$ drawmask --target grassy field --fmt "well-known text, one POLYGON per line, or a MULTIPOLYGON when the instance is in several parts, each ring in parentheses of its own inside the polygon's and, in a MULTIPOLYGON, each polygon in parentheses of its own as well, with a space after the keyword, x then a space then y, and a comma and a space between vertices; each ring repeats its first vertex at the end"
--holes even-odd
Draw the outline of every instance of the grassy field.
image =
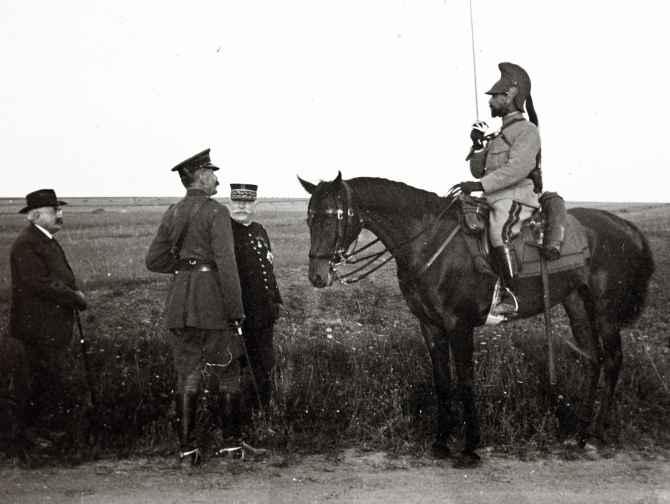
MULTIPOLYGON (((274 244, 276 273, 286 306, 276 327, 275 398, 271 417, 265 421, 277 434, 266 442, 285 449, 311 451, 354 445, 407 453, 422 453, 430 444, 435 403, 432 392, 430 363, 415 320, 402 300, 391 264, 357 285, 317 291, 307 281, 308 232, 305 222, 306 200, 266 200, 259 202, 257 220, 264 224, 274 244)), ((90 358, 96 374, 95 386, 99 400, 93 420, 100 448, 119 455, 174 448, 175 438, 169 424, 174 377, 161 314, 169 278, 148 272, 144 267, 144 255, 169 199, 140 198, 70 199, 65 211, 65 226, 58 236, 92 306, 85 314, 84 324, 90 340, 90 358)), ((656 263, 646 310, 638 323, 624 331, 624 368, 617 394, 617 408, 609 434, 616 447, 670 447, 670 277, 670 204, 588 204, 613 211, 639 225, 651 241, 656 263)), ((546 449, 557 443, 555 420, 542 393, 546 383, 546 364, 541 317, 502 326, 476 330, 476 364, 483 443, 501 450, 546 449)), ((25 222, 17 212, 23 201, 0 199, 0 325, 5 327, 9 308, 9 247, 25 222)), ((581 361, 564 345, 559 346, 557 363, 561 390, 571 398, 578 399, 584 384, 581 361)), ((71 362, 73 389, 82 388, 80 360, 73 346, 71 362)), ((556 307, 553 314, 560 337, 568 337, 569 329, 562 308, 556 307)))

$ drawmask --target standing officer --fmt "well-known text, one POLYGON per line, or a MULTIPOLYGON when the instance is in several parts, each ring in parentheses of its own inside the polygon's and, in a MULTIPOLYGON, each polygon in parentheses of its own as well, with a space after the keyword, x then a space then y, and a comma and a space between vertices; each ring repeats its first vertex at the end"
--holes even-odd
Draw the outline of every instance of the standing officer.
MULTIPOLYGON (((41 189, 26 195, 26 206, 19 212, 27 215, 29 224, 17 237, 10 250, 12 289, 10 316, 10 335, 24 344, 31 376, 30 391, 24 425, 30 432, 35 425, 48 426, 52 433, 64 431, 68 421, 64 405, 65 393, 63 378, 63 367, 68 346, 71 340, 76 310, 85 310, 87 305, 84 295, 77 287, 74 274, 59 243, 54 236, 63 226, 62 206, 67 203, 58 200, 53 189, 41 189)), ((40 436, 30 437, 44 445, 50 445, 51 441, 40 436)))
MULTIPOLYGON (((273 336, 273 325, 278 316, 279 306, 282 301, 273 270, 273 256, 269 237, 263 226, 253 220, 255 213, 258 186, 253 184, 231 184, 230 204, 235 245, 235 251, 242 291, 242 295, 246 317, 243 324, 244 334, 250 361, 247 365, 254 376, 258 390, 259 398, 264 407, 268 406, 272 391, 271 373, 274 365, 273 336)), ((253 387, 253 383, 248 380, 244 384, 244 397, 248 412, 255 403, 256 391, 253 387)))
POLYGON ((178 379, 176 395, 176 422, 180 443, 179 460, 187 459, 191 465, 198 465, 201 455, 194 436, 197 404, 203 374, 211 378, 210 388, 219 387, 218 420, 225 425, 235 424, 239 414, 231 404, 230 396, 239 396, 241 347, 236 331, 244 317, 229 211, 226 207, 209 197, 217 193, 218 180, 214 172, 219 169, 210 162, 210 150, 206 149, 174 167, 187 190, 185 198, 170 207, 164 214, 159 228, 146 256, 146 266, 150 271, 173 274, 166 302, 166 320, 178 379))
POLYGON ((500 303, 493 308, 492 315, 512 316, 518 311, 518 302, 512 290, 517 267, 510 245, 513 237, 519 233, 522 222, 531 216, 539 204, 538 198, 542 190, 540 165, 541 147, 537 118, 530 93, 531 87, 530 78, 524 69, 513 63, 499 63, 501 77, 486 94, 491 95, 489 102, 492 117, 502 117, 502 129, 493 135, 486 136, 487 123, 479 122, 474 124, 471 134, 473 144, 468 158, 471 172, 480 181, 470 181, 459 184, 463 192, 467 194, 473 191, 483 191, 486 199, 491 206, 489 233, 494 255, 504 287, 504 293, 500 303), (526 106, 530 122, 522 115, 526 106))

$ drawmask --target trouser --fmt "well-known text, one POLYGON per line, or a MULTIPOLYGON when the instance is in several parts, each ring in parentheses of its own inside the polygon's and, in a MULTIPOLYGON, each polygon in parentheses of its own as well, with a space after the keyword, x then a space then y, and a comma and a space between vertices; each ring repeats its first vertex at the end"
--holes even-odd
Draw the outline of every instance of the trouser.
POLYGON ((26 428, 42 427, 51 432, 62 431, 71 423, 68 414, 72 406, 70 394, 66 393, 65 372, 65 365, 67 354, 67 348, 44 347, 36 344, 28 344, 26 350, 30 379, 30 389, 24 417, 26 428))
POLYGON ((218 396, 215 418, 223 424, 230 425, 237 430, 235 424, 239 425, 239 406, 235 406, 235 402, 239 405, 240 387, 240 370, 239 359, 241 352, 237 336, 231 330, 206 330, 195 328, 186 328, 182 329, 170 329, 170 344, 173 350, 174 363, 177 374, 176 411, 175 426, 179 436, 182 451, 193 448, 196 444, 195 437, 197 402, 204 376, 207 380, 207 388, 218 396))
POLYGON ((245 407, 245 412, 249 413, 253 408, 257 407, 257 399, 252 378, 252 372, 258 387, 258 394, 263 407, 267 408, 271 398, 273 385, 272 380, 272 373, 275 363, 273 343, 274 330, 272 325, 264 327, 249 327, 245 325, 244 330, 244 335, 250 362, 243 356, 241 360, 243 369, 242 394, 245 407))
POLYGON ((494 248, 510 244, 514 236, 518 235, 521 229, 521 224, 532 215, 536 208, 523 204, 511 199, 503 199, 490 203, 492 207, 489 218, 489 235, 491 244, 494 248))

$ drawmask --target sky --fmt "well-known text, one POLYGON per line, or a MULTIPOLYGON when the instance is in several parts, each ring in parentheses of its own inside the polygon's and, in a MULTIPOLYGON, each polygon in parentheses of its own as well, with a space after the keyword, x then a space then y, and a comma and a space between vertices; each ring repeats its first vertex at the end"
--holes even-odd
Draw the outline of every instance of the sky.
POLYGON ((443 194, 455 183, 472 178, 464 159, 469 147, 469 127, 478 116, 497 129, 500 119, 490 119, 486 90, 499 78, 498 62, 509 61, 522 65, 531 76, 533 101, 540 121, 545 189, 557 191, 568 201, 669 202, 670 154, 666 145, 670 75, 668 60, 670 7, 663 1, 590 1, 472 0, 476 67, 473 63, 469 0, 225 0, 184 2, 127 0, 0 0, 0 163, 3 175, 0 197, 17 197, 42 187, 53 187, 60 196, 177 196, 185 192, 171 167, 209 146, 220 182, 220 196, 227 196, 231 182, 258 183, 260 197, 305 197, 296 175, 314 182, 333 179, 340 169, 345 179, 360 176, 384 177, 443 194))

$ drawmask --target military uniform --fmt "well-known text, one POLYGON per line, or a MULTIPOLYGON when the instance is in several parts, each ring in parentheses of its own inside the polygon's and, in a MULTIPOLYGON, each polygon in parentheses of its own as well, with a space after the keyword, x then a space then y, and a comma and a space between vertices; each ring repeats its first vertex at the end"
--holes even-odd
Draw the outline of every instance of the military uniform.
POLYGON ((483 187, 485 199, 492 205, 489 230, 491 243, 495 247, 509 244, 513 236, 519 233, 521 222, 530 217, 535 209, 539 207, 538 195, 535 191, 535 186, 529 175, 536 168, 540 151, 540 140, 538 128, 526 119, 521 112, 513 112, 504 117, 501 131, 491 139, 483 150, 473 153, 470 159, 470 169, 473 176, 479 179, 483 187))
POLYGON ((504 298, 492 311, 493 315, 513 316, 518 310, 518 301, 511 290, 516 275, 517 263, 510 246, 512 238, 519 233, 523 221, 530 217, 539 206, 539 195, 542 191, 540 138, 537 126, 538 122, 530 93, 531 87, 530 78, 524 69, 517 65, 505 62, 498 65, 502 77, 487 92, 491 97, 489 102, 493 115, 503 116, 502 130, 493 135, 485 136, 483 129, 486 123, 474 123, 471 135, 473 145, 468 158, 472 175, 480 180, 476 182, 465 182, 460 185, 464 192, 482 190, 491 207, 489 222, 489 237, 504 287, 504 298), (526 108, 530 120, 526 120, 522 114, 526 108))
MULTIPOLYGON (((273 325, 277 316, 278 306, 282 301, 279 289, 274 275, 272 250, 268 234, 261 224, 253 222, 247 226, 233 220, 232 225, 235 242, 235 251, 242 291, 242 296, 246 317, 244 321, 244 335, 250 359, 250 367, 254 374, 259 388, 260 398, 265 406, 270 401, 272 387, 271 374, 274 363, 273 338, 273 325)), ((255 392, 247 388, 245 395, 248 403, 252 405, 255 392)))
MULTIPOLYGON (((200 391, 203 372, 211 377, 214 382, 210 386, 218 385, 222 402, 215 406, 215 417, 224 425, 233 425, 235 413, 231 397, 239 394, 240 380, 239 358, 242 353, 238 336, 231 327, 232 321, 242 321, 244 314, 229 212, 226 207, 211 199, 205 191, 188 187, 186 197, 166 211, 146 257, 146 267, 152 271, 172 274, 166 305, 165 317, 169 333, 178 378, 176 402, 177 416, 176 421, 181 443, 180 457, 192 456, 192 462, 197 462, 199 454, 193 435, 198 395, 200 391)), ((175 166, 174 171, 193 173, 201 169, 218 170, 211 164, 208 149, 175 166)))

